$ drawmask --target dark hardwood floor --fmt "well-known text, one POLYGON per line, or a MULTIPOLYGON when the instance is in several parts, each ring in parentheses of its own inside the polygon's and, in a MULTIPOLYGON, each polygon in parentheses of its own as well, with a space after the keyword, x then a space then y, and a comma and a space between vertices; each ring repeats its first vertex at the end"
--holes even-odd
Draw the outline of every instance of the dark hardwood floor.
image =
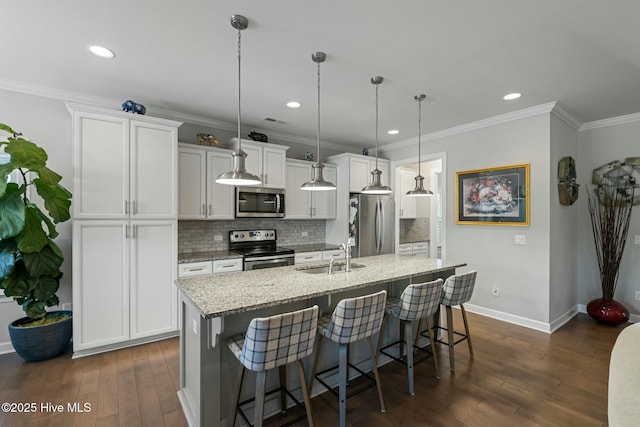
MULTIPOLYGON (((597 325, 588 316, 580 314, 556 332, 550 335, 470 313, 469 318, 475 353, 471 360, 465 342, 456 346, 456 372, 450 373, 446 346, 439 346, 441 380, 435 379, 431 360, 415 366, 416 391, 414 396, 407 395, 405 367, 394 362, 379 368, 387 409, 385 413, 379 413, 375 388, 347 400, 347 424, 354 427, 419 426, 606 426, 608 364, 613 343, 623 327, 614 328, 597 325)), ((18 404, 36 403, 37 411, 33 413, 0 413, 0 426, 153 426, 185 426, 186 422, 176 395, 179 382, 178 338, 94 356, 72 360, 69 353, 46 362, 24 363, 16 354, 0 355, 0 401, 18 404), (68 411, 68 403, 90 404, 90 410, 82 413, 68 411), (63 412, 42 411, 42 404, 63 405, 63 412)), ((337 402, 332 395, 325 393, 311 400, 315 426, 332 426, 338 424, 337 402)), ((278 425, 288 418, 299 415, 296 409, 268 420, 267 425, 278 425)), ((456 325, 462 325, 458 310, 454 310, 456 325)))

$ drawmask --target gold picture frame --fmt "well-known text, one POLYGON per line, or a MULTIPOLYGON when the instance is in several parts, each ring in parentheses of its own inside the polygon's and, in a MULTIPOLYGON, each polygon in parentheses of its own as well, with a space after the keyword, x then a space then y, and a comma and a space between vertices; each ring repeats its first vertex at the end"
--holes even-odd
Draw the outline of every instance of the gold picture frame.
POLYGON ((455 182, 456 224, 515 226, 530 226, 529 164, 514 165, 457 172, 455 182))

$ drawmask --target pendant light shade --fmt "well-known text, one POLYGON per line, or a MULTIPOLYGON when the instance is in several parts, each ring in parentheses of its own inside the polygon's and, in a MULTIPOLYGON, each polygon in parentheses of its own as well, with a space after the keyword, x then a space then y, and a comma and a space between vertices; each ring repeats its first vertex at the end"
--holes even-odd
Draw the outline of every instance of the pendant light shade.
POLYGON ((236 150, 232 153, 233 163, 233 168, 231 171, 222 173, 217 177, 216 182, 220 184, 239 186, 261 185, 261 178, 246 171, 245 166, 245 159, 248 155, 242 150, 241 143, 241 31, 248 27, 248 19, 241 15, 232 15, 230 21, 232 27, 238 30, 238 88, 237 123, 238 145, 236 150))
POLYGON ((391 194, 393 189, 381 183, 381 176, 382 172, 378 168, 378 147, 379 143, 378 139, 378 88, 384 79, 380 76, 375 76, 371 78, 371 82, 376 88, 376 158, 375 169, 371 172, 372 176, 372 181, 370 184, 363 188, 361 192, 365 194, 384 195, 391 194))
POLYGON ((423 94, 417 95, 413 98, 418 101, 418 168, 418 175, 415 177, 416 185, 414 189, 407 192, 406 195, 416 197, 432 196, 433 192, 425 189, 423 184, 424 178, 421 174, 421 102, 427 97, 423 94))
POLYGON ((313 61, 317 64, 317 103, 318 107, 317 114, 317 162, 312 166, 313 170, 312 179, 309 181, 304 183, 300 188, 301 190, 310 191, 328 191, 337 189, 333 183, 324 180, 323 175, 323 170, 324 166, 320 160, 320 63, 324 62, 326 58, 326 54, 322 52, 316 52, 311 55, 313 61))

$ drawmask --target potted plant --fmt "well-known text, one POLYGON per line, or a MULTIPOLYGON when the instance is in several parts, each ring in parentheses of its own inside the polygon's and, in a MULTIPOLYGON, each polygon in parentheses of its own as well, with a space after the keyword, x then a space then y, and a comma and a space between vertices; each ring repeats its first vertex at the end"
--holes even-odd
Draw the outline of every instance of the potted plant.
POLYGON ((629 311, 619 302, 614 300, 615 291, 618 280, 620 267, 628 233, 633 205, 637 203, 635 192, 637 169, 640 158, 629 158, 623 163, 615 161, 596 169, 593 174, 594 194, 589 194, 588 202, 599 270, 602 293, 602 297, 591 301, 587 306, 587 313, 599 323, 615 326, 625 323, 629 320, 629 311))
POLYGON ((53 241, 58 235, 55 224, 66 221, 70 218, 71 193, 60 184, 61 176, 45 166, 48 158, 44 149, 25 139, 10 127, 0 122, 0 130, 9 134, 6 140, 0 140, 0 146, 10 157, 8 163, 0 164, 0 287, 6 296, 12 298, 21 305, 27 317, 14 321, 9 327, 11 341, 17 353, 27 361, 41 360, 56 356, 64 352, 71 338, 71 311, 47 312, 45 308, 59 305, 57 294, 62 273, 60 268, 64 258, 60 249, 53 241), (43 201, 44 211, 28 197, 34 189, 43 201), (10 176, 17 177, 16 182, 8 182, 10 176))

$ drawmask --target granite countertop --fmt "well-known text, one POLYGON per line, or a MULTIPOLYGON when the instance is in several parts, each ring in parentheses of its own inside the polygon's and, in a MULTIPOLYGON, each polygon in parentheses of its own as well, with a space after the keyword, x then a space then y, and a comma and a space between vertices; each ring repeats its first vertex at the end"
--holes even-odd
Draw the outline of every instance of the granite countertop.
POLYGON ((340 249, 340 244, 322 243, 318 243, 314 244, 294 245, 284 245, 288 248, 294 249, 296 253, 311 252, 326 250, 331 250, 340 249))
POLYGON ((466 263, 419 257, 410 257, 392 254, 352 259, 352 264, 365 266, 348 272, 338 272, 332 275, 322 274, 309 274, 299 270, 328 264, 327 262, 300 266, 290 266, 216 275, 210 275, 181 278, 176 281, 181 293, 195 304, 202 316, 207 318, 223 316, 313 298, 421 275, 464 266, 466 263))
POLYGON ((243 257, 240 254, 232 252, 228 250, 221 250, 219 251, 209 251, 189 253, 182 253, 178 254, 178 264, 185 263, 218 260, 224 259, 239 258, 243 257))

